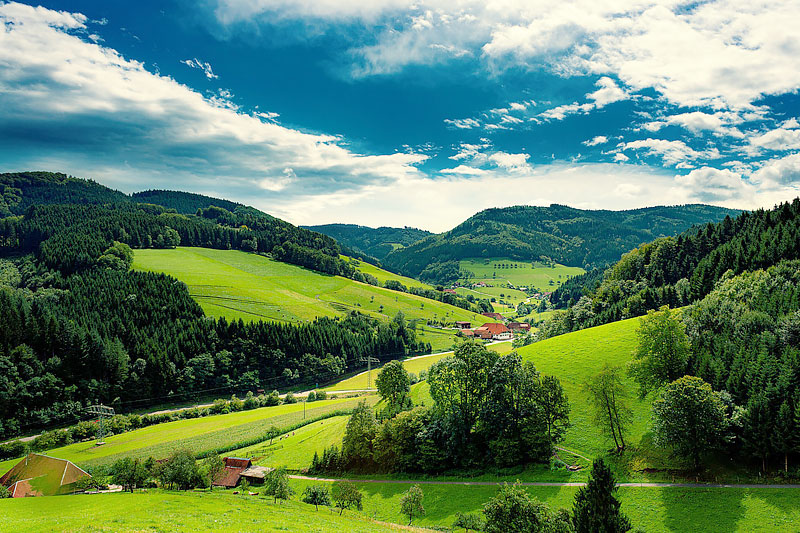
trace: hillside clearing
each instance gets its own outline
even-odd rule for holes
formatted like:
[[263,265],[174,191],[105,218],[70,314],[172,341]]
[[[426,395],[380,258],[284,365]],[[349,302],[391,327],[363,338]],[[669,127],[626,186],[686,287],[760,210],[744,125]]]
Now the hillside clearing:
[[517,287],[522,286],[541,292],[550,292],[571,277],[586,272],[581,267],[570,267],[555,263],[551,266],[541,262],[526,262],[502,258],[478,259],[467,259],[460,261],[460,270],[472,273],[471,278],[459,280],[463,284],[483,282],[495,288],[504,287],[509,283]]

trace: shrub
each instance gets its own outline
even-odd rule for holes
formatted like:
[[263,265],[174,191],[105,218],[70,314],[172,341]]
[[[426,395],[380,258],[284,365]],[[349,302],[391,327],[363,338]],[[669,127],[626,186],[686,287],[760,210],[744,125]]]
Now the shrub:
[[329,506],[331,503],[330,494],[326,485],[310,485],[303,491],[302,500],[305,503],[315,505],[317,511],[319,505]]
[[297,399],[296,398],[292,392],[288,392],[284,398],[283,403],[286,404],[292,404],[297,403]]

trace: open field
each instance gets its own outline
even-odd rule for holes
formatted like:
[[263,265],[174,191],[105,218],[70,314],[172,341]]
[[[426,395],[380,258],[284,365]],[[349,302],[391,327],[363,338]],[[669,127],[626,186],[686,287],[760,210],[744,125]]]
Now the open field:
[[[623,511],[630,517],[634,528],[641,528],[649,533],[670,531],[719,533],[760,531],[767,532],[781,531],[792,532],[800,531],[800,507],[796,503],[800,492],[796,489],[767,489],[651,488],[621,487],[618,492]],[[414,522],[421,526],[451,526],[457,512],[480,512],[483,504],[496,494],[497,486],[429,485],[422,485],[426,515]],[[356,483],[365,494],[364,513],[379,520],[402,522],[404,517],[399,513],[399,497],[410,485],[401,483]],[[554,507],[571,508],[577,487],[525,487],[530,494]],[[298,492],[307,485],[315,482],[303,480],[295,480]]]
[[[408,359],[403,361],[404,368],[410,373],[419,374],[420,371],[426,370],[437,361],[453,353],[449,352],[440,353],[424,356],[420,356]],[[361,373],[336,383],[325,388],[324,390],[332,392],[339,390],[361,390],[367,388],[367,372],[361,372]],[[511,341],[491,344],[489,348],[501,354],[507,353],[511,351]],[[380,368],[379,366],[372,369],[372,385],[374,389],[374,380]]]
[[354,267],[362,273],[373,275],[382,285],[388,280],[394,280],[398,281],[407,287],[416,287],[428,289],[432,289],[433,287],[418,280],[390,272],[363,261],[358,261],[345,256],[339,256],[345,260],[355,261]]
[[463,320],[477,322],[480,315],[436,301],[356,282],[342,277],[326,275],[254,254],[233,250],[179,247],[173,250],[140,249],[135,251],[134,269],[166,273],[187,284],[191,294],[200,304],[207,315],[232,319],[296,322],[310,320],[323,316],[339,316],[353,310],[381,319],[391,319],[399,311],[403,311],[407,319],[435,319],[445,321]]
[[0,531],[29,532],[54,531],[83,531],[130,532],[153,531],[187,532],[206,531],[232,532],[251,531],[314,531],[318,532],[339,531],[366,533],[409,530],[405,527],[379,523],[360,513],[346,512],[341,516],[327,509],[315,511],[314,507],[296,500],[276,505],[269,498],[234,495],[230,492],[216,491],[212,493],[151,491],[147,493],[125,493],[35,498],[23,498],[0,501]]
[[[153,456],[157,458],[166,456],[176,449],[186,447],[197,453],[261,436],[272,426],[284,427],[303,421],[304,403],[295,403],[227,414],[213,415],[201,418],[181,420],[159,424],[107,437],[105,445],[98,447],[94,441],[76,443],[47,451],[48,455],[72,461],[80,466],[89,467],[111,463],[124,456],[141,457]],[[310,418],[341,409],[352,409],[361,398],[350,398],[319,401],[307,404],[305,417]],[[0,463],[0,472],[6,472],[18,460],[11,460]],[[371,402],[378,401],[375,395],[366,398]]]
[[315,451],[321,456],[325,449],[333,444],[340,446],[349,416],[338,416],[315,422],[298,429],[279,439],[274,439],[272,443],[266,442],[229,452],[227,455],[250,458],[257,465],[276,467],[284,466],[291,470],[298,470],[309,467]]
[[[474,283],[483,281],[492,286],[499,287],[509,283],[515,286],[526,286],[542,292],[551,292],[570,277],[584,273],[583,269],[579,267],[572,267],[556,264],[552,268],[543,263],[537,262],[525,262],[500,258],[492,258],[490,259],[469,259],[460,261],[460,268],[473,273],[473,277],[467,280],[460,281]],[[506,265],[505,269],[499,265]]]

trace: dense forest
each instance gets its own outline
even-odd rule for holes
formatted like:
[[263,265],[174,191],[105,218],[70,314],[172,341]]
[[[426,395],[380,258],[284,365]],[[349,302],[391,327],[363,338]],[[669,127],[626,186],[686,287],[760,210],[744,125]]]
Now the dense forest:
[[327,224],[315,226],[305,226],[306,228],[332,237],[343,246],[357,252],[377,259],[381,261],[398,246],[408,246],[432,234],[427,231],[409,227],[400,228],[384,227],[374,228],[350,224]]
[[675,307],[686,305],[704,297],[714,289],[716,283],[729,271],[733,274],[770,267],[783,260],[800,258],[800,198],[768,210],[761,209],[743,213],[736,218],[726,217],[723,221],[693,228],[675,237],[661,238],[630,251],[605,272],[600,283],[596,273],[573,278],[558,296],[558,302],[570,305],[569,309],[558,313],[545,323],[540,333],[542,337],[550,336],[644,314],[663,305]]
[[548,207],[522,206],[488,209],[477,214],[450,231],[428,237],[411,245],[391,252],[383,261],[384,265],[409,276],[422,277],[435,282],[450,282],[458,277],[458,260],[479,257],[503,257],[526,261],[547,257],[559,263],[589,269],[607,266],[617,261],[622,254],[645,242],[651,241],[659,237],[677,234],[695,225],[720,220],[727,215],[736,215],[739,211],[703,205],[656,207],[624,211],[600,211],[582,210],[554,204]]

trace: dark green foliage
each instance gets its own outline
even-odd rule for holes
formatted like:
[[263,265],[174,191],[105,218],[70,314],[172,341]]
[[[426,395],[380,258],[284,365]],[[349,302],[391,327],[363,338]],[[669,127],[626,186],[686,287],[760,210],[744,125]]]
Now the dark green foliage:
[[326,485],[311,485],[306,487],[302,495],[301,500],[305,503],[315,505],[316,510],[318,510],[319,505],[327,506],[331,506],[331,501],[329,489]]
[[285,467],[279,467],[268,472],[265,479],[265,494],[274,497],[274,504],[279,500],[288,500],[293,493],[293,489],[289,485],[289,478]]
[[394,249],[396,244],[407,246],[431,234],[430,232],[409,227],[399,228],[384,227],[374,228],[349,224],[328,224],[316,226],[305,226],[309,229],[332,237],[341,244],[357,252],[382,260]]
[[470,531],[481,531],[484,527],[484,522],[478,514],[472,513],[462,513],[460,511],[456,513],[456,519],[453,524],[453,528],[464,528],[466,533]]
[[423,516],[425,515],[425,510],[423,504],[423,492],[419,484],[415,484],[401,495],[400,502],[400,513],[409,517],[409,525],[412,524],[414,517]]
[[128,490],[132,493],[135,488],[143,486],[152,473],[146,461],[142,461],[137,458],[124,458],[117,461],[112,465],[111,470],[112,482],[122,486],[124,490]]
[[416,276],[427,270],[431,275],[441,269],[440,276],[453,267],[444,266],[449,262],[478,257],[506,257],[517,260],[537,260],[543,255],[559,263],[587,268],[604,267],[618,260],[621,255],[640,244],[662,236],[674,235],[697,224],[718,220],[737,211],[702,205],[655,207],[625,211],[587,211],[554,204],[548,207],[522,206],[488,209],[475,215],[452,230],[438,235],[431,235],[411,245],[394,251],[387,255],[383,263],[407,275]]
[[581,487],[575,496],[575,500],[573,508],[573,522],[576,533],[623,533],[631,529],[630,521],[620,510],[621,505],[614,495],[617,490],[613,474],[608,466],[602,459],[596,459],[593,464],[588,483],[585,487]]
[[363,401],[356,408],[348,421],[342,443],[342,454],[343,460],[348,467],[355,469],[367,469],[372,466],[373,446],[373,440],[377,431],[377,423],[372,408]]
[[157,190],[147,190],[142,192],[132,193],[131,198],[134,202],[160,205],[168,209],[174,209],[177,213],[186,214],[195,214],[197,210],[214,206],[221,208],[230,212],[245,206],[231,201],[205,196],[200,194],[177,191]]
[[125,202],[129,199],[124,193],[110,189],[93,181],[74,178],[61,173],[41,172],[0,173],[0,218],[15,215],[21,215],[32,205],[71,204],[104,204]]
[[225,468],[225,464],[222,458],[216,454],[212,454],[204,459],[203,463],[207,473],[207,478],[209,483],[209,487],[213,490],[213,484],[224,470]]
[[387,410],[393,414],[399,411],[402,406],[410,390],[410,382],[408,373],[401,362],[397,360],[393,360],[383,366],[376,378],[375,385],[380,395],[387,405]]
[[352,509],[361,510],[363,494],[358,489],[354,483],[346,480],[341,480],[333,483],[331,492],[331,496],[334,503],[340,510],[340,516],[345,509]]
[[505,483],[500,488],[496,496],[484,504],[483,511],[486,518],[484,529],[487,533],[535,533],[539,532],[556,533],[568,533],[572,531],[569,516],[566,512],[552,512],[546,504],[530,496],[519,483],[512,485]]
[[187,490],[196,487],[200,487],[207,486],[207,481],[201,472],[194,455],[188,450],[178,450],[171,455],[165,462],[158,465],[156,475],[160,482],[162,487],[166,487],[171,489],[176,488],[182,490]]
[[583,385],[590,395],[590,401],[593,407],[595,424],[599,426],[603,432],[612,438],[618,451],[624,450],[625,446],[624,440],[631,418],[631,411],[628,405],[621,376],[622,368],[605,364],[602,370]]
[[638,344],[629,372],[639,386],[639,394],[642,399],[650,392],[657,389],[661,386],[677,379],[685,374],[689,356],[689,341],[685,331],[685,326],[679,319],[676,313],[670,310],[668,306],[663,306],[657,311],[649,311],[646,317],[642,318],[637,329]]

